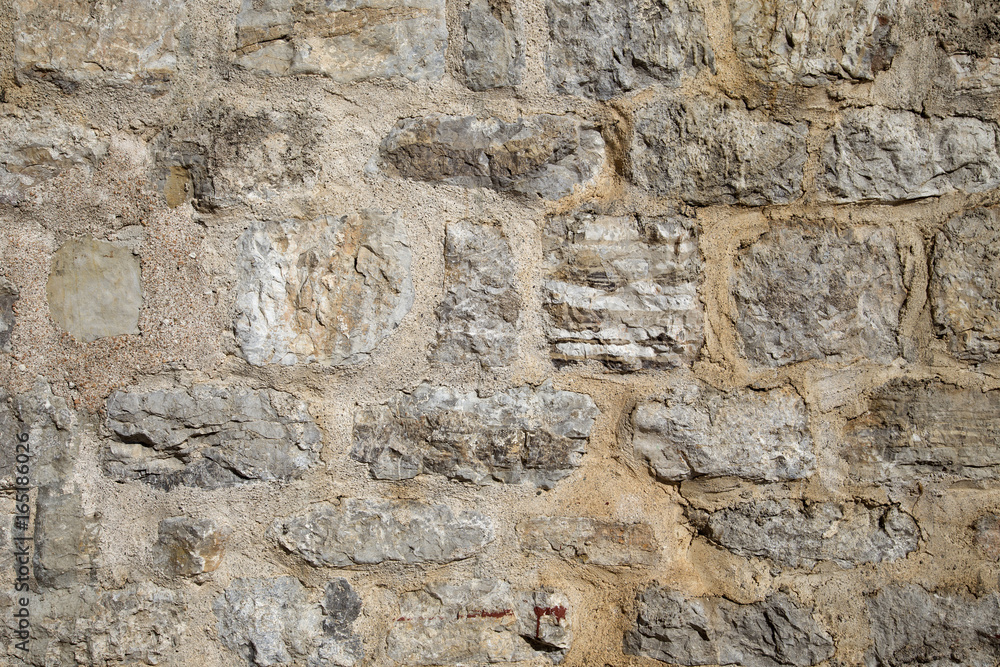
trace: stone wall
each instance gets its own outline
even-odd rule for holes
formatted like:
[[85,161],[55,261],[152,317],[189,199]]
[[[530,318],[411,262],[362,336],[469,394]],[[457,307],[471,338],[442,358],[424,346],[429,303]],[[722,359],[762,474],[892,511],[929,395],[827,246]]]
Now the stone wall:
[[[5,0],[0,6],[0,665],[355,666],[522,664],[612,667],[661,665],[830,666],[997,665],[1000,654],[1000,6],[993,0]],[[32,535],[28,593],[16,593],[16,544]],[[14,449],[18,434],[28,434],[31,451],[27,503]],[[14,608],[29,606],[32,638],[19,648]]]

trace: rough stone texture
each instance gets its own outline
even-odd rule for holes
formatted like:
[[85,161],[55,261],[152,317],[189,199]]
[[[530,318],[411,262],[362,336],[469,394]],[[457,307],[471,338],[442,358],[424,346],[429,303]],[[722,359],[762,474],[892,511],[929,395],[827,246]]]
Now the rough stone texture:
[[39,585],[51,588],[70,588],[91,582],[95,578],[99,548],[100,518],[84,507],[80,491],[61,492],[50,486],[42,486],[37,493],[34,523],[34,577]]
[[424,181],[469,187],[484,187],[503,192],[517,192],[533,198],[558,199],[593,183],[599,175],[605,159],[604,142],[599,132],[590,125],[570,116],[536,115],[509,122],[494,118],[483,120],[473,116],[461,117],[437,115],[400,120],[382,143],[380,149],[382,167],[388,174]]
[[692,205],[739,204],[752,206],[789,203],[802,195],[803,167],[806,161],[806,144],[807,126],[803,123],[786,124],[770,120],[761,111],[748,111],[739,103],[727,100],[658,98],[636,110],[631,153],[631,176],[636,185],[663,196],[678,197]]
[[974,543],[985,555],[993,560],[1000,560],[1000,515],[989,513],[981,516],[976,520],[972,527],[974,532]]
[[503,663],[546,658],[555,664],[561,661],[572,641],[571,620],[567,598],[562,594],[543,591],[517,591],[504,581],[473,579],[460,583],[431,584],[424,590],[404,594],[400,600],[399,615],[390,625],[386,654],[394,661],[407,665],[477,664]]
[[79,340],[90,342],[102,337],[140,333],[138,326],[139,312],[142,305],[142,291],[139,259],[128,248],[93,239],[85,238],[65,242],[54,255],[47,286],[48,303],[52,319],[62,328]]
[[477,91],[520,85],[525,64],[523,19],[510,0],[470,0],[468,9],[462,14],[462,26],[464,33],[464,41],[462,47],[462,63],[466,86]]
[[920,533],[914,518],[894,505],[870,505],[857,502],[806,502],[788,499],[774,500],[754,500],[713,512],[691,510],[688,516],[699,532],[713,542],[745,557],[767,557],[777,563],[794,567],[811,567],[821,561],[832,561],[845,568],[864,563],[876,563],[896,560],[917,549]]
[[889,585],[866,601],[872,624],[872,647],[865,656],[867,667],[901,667],[963,665],[974,667],[994,665],[1000,660],[1000,624],[1000,594],[994,593],[977,598],[961,593],[931,593],[914,584]]
[[225,555],[225,544],[232,532],[229,526],[220,525],[211,519],[203,519],[197,520],[182,516],[165,519],[158,525],[158,540],[154,547],[154,558],[158,566],[164,569],[168,574],[192,577],[216,571]]
[[433,357],[439,362],[457,364],[476,361],[485,368],[507,366],[518,358],[518,323],[522,302],[516,288],[516,265],[509,245],[501,231],[493,227],[465,222],[448,224],[444,248],[446,294],[438,308],[438,341]]
[[407,564],[428,563],[444,563],[472,557],[495,538],[492,521],[480,513],[467,511],[455,513],[446,505],[401,501],[346,499],[338,505],[321,504],[307,514],[286,519],[275,524],[279,542],[286,550],[301,556],[312,565],[336,567],[377,564],[387,561],[396,561]]
[[14,305],[19,297],[19,291],[15,285],[5,278],[0,275],[0,352],[11,352],[11,338],[13,329],[16,321],[14,309]]
[[834,643],[824,628],[812,619],[811,610],[800,605],[784,594],[774,594],[759,603],[739,604],[720,597],[689,597],[661,586],[654,586],[643,591],[639,597],[639,608],[636,624],[625,637],[625,653],[683,665],[740,665],[744,667],[775,667],[786,666],[805,667],[819,663],[834,655]]
[[568,561],[603,566],[631,566],[640,567],[653,565],[657,559],[659,548],[651,527],[644,523],[629,524],[584,517],[540,517],[526,519],[518,524],[517,531],[522,549],[541,554],[555,553]]
[[0,491],[8,491],[14,489],[16,480],[17,450],[18,436],[21,432],[20,424],[12,405],[7,401],[12,397],[0,386],[0,437],[6,446],[0,448]]
[[341,83],[401,77],[414,81],[439,79],[444,73],[444,53],[447,37],[444,0],[356,0],[335,2],[278,0],[244,0],[236,22],[236,63],[252,71],[273,75],[319,74]]
[[238,240],[239,257],[235,331],[245,358],[253,365],[311,363],[332,367],[362,363],[377,346],[394,331],[413,304],[414,295],[410,269],[411,256],[404,223],[399,216],[368,210],[338,217],[326,216],[307,222],[286,221],[253,224]]
[[885,364],[898,357],[899,313],[905,298],[900,261],[894,232],[887,228],[847,230],[815,226],[787,225],[774,228],[748,247],[740,251],[733,291],[737,312],[736,328],[742,338],[743,350],[750,361],[757,366],[776,367],[812,359],[845,362],[862,359]]
[[116,2],[90,2],[82,0],[16,0],[15,56],[18,67],[32,76],[61,83],[64,88],[71,82],[94,77],[135,80],[141,82],[168,80],[177,72],[179,54],[183,56],[186,12],[184,0],[123,0]]
[[894,28],[905,15],[909,3],[880,0],[780,0],[776,2],[761,0],[730,0],[735,47],[738,54],[766,80],[815,85],[838,79],[870,81],[879,73],[888,69],[899,46],[900,37]]
[[818,184],[824,197],[835,202],[855,202],[869,200],[894,202],[959,192],[974,193],[1000,186],[1000,145],[995,124],[964,117],[926,119],[914,113],[873,107],[845,110],[822,149]]
[[383,405],[368,408],[357,414],[354,424],[352,458],[369,465],[370,473],[377,479],[400,480],[412,478],[422,473],[438,473],[452,479],[484,484],[492,480],[507,483],[529,482],[548,489],[579,466],[593,423],[599,412],[591,398],[583,394],[554,390],[549,382],[535,389],[523,387],[483,397],[425,383]]
[[604,100],[634,89],[657,82],[677,87],[683,75],[693,75],[705,67],[715,73],[715,60],[703,16],[695,4],[686,0],[619,1],[609,0],[546,0],[550,39],[545,61],[549,82],[557,91]]
[[321,597],[305,588],[293,577],[278,577],[273,579],[253,578],[236,579],[212,605],[218,620],[218,634],[225,646],[245,659],[248,664],[262,667],[287,664],[318,666],[351,667],[362,660],[364,652],[359,638],[354,635],[352,625],[360,614],[361,600],[344,578],[327,583]]
[[682,216],[608,216],[582,211],[568,215],[551,217],[546,224],[544,243],[546,277],[542,290],[542,303],[549,320],[547,335],[551,346],[550,356],[556,363],[595,359],[616,370],[687,366],[697,357],[703,343],[704,313],[698,292],[702,277],[702,264],[695,222]]
[[192,387],[145,391],[115,391],[107,401],[107,426],[116,438],[107,451],[105,466],[109,473],[120,479],[139,479],[166,489],[181,485],[209,488],[229,486],[255,480],[284,481],[300,477],[318,461],[322,443],[322,435],[308,412],[305,404],[289,394],[270,389],[258,390],[200,384]]
[[961,359],[980,362],[1000,360],[1000,302],[996,299],[1000,290],[1000,268],[997,264],[995,253],[1000,243],[1000,224],[995,209],[977,209],[951,219],[936,236],[931,268],[930,295],[934,320],[938,334],[947,338],[951,352]]
[[722,392],[701,381],[676,382],[662,399],[643,402],[638,405],[632,415],[634,451],[648,463],[653,474],[660,480],[673,482],[704,477],[734,476],[758,482],[787,481],[806,478],[814,472],[816,464],[805,403],[792,389]]

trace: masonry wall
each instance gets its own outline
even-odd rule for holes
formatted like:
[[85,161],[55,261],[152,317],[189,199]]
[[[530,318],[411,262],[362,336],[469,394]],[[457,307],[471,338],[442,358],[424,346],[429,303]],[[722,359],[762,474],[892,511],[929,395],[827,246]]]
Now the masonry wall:
[[[0,8],[0,638],[4,665],[511,665],[994,666],[1000,658],[1000,196],[1000,6],[990,0],[220,0],[5,0]],[[18,635],[20,608],[30,613],[30,640]]]

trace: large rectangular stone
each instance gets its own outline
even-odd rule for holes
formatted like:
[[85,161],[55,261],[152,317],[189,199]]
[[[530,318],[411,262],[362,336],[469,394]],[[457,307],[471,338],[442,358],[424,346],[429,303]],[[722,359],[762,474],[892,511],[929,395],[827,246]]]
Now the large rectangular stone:
[[541,554],[554,553],[571,562],[604,566],[648,566],[654,563],[658,554],[659,546],[650,526],[644,523],[629,524],[586,517],[541,517],[525,519],[518,524],[517,531],[522,549]]

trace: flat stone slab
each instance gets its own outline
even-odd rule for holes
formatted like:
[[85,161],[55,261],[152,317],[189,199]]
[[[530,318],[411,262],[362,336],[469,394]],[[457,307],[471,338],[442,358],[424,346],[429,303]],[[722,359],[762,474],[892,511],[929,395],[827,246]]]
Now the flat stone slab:
[[504,0],[470,0],[467,10],[462,13],[462,27],[464,34],[462,45],[462,69],[466,84],[470,89],[479,91],[520,85],[525,65],[524,44],[524,27],[521,15],[514,5]]
[[540,554],[555,554],[570,562],[613,567],[617,566],[640,567],[652,565],[658,557],[659,547],[650,525],[643,523],[624,523],[584,517],[541,517],[522,520],[516,527],[522,550]]

